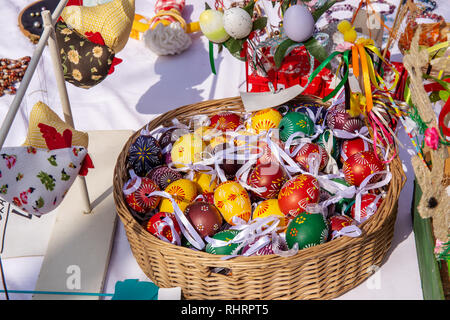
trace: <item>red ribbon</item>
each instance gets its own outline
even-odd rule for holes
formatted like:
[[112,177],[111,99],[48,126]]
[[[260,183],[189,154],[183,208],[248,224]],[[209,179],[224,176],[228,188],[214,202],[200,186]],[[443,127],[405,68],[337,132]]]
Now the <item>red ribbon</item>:
[[444,120],[446,116],[450,113],[450,98],[449,98],[443,107],[440,113],[438,118],[439,122],[439,126],[442,130],[443,134],[448,137],[450,137],[450,128],[445,125]]

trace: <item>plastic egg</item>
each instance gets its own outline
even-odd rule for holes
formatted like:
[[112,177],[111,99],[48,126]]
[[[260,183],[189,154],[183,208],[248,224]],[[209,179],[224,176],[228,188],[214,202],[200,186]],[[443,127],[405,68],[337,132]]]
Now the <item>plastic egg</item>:
[[252,115],[251,120],[252,129],[258,134],[264,131],[268,131],[269,129],[273,129],[278,128],[280,122],[282,118],[281,113],[277,110],[272,108],[268,108],[256,112]]
[[225,30],[232,38],[236,39],[240,39],[244,38],[248,36],[252,30],[253,23],[251,17],[244,9],[237,7],[233,7],[224,11],[223,18],[223,25]]
[[302,42],[308,39],[313,35],[315,23],[314,19],[312,15],[306,6],[302,5],[292,5],[285,11],[283,19],[283,26],[286,36],[292,40],[298,42]]
[[[186,179],[180,179],[171,183],[164,191],[170,194],[178,205],[181,211],[185,212],[184,211],[187,207],[196,197],[198,195],[197,186],[193,181]],[[173,213],[174,211],[171,200],[164,197],[161,201],[159,209],[162,212],[168,212]]]
[[222,183],[218,186],[214,192],[214,203],[219,210],[226,222],[233,225],[232,221],[233,217],[237,217],[246,221],[250,220],[252,208],[250,198],[246,190],[238,183],[234,181],[227,181]]
[[183,167],[182,163],[183,164],[191,164],[202,160],[202,152],[206,145],[200,136],[196,134],[191,133],[184,135],[177,139],[173,145],[171,152],[171,159],[174,163],[175,167]]
[[229,39],[230,35],[225,31],[223,23],[223,13],[219,11],[211,9],[207,9],[200,14],[199,21],[200,28],[203,34],[211,41],[217,43],[222,43]]

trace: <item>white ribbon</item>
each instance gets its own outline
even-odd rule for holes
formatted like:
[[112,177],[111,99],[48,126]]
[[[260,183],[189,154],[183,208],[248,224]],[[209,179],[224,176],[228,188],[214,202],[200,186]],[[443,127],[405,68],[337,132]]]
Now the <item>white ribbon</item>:
[[[161,219],[161,223],[159,224],[157,229],[158,233],[157,237],[162,240],[166,242],[178,245],[181,245],[181,240],[180,236],[177,231],[176,232],[175,226],[171,218],[169,217],[163,217],[165,218]],[[161,234],[166,226],[170,228],[172,235],[172,241],[169,240]]]
[[353,225],[346,226],[339,230],[333,232],[331,241],[339,237],[343,236],[354,237],[358,237],[362,235],[362,231],[358,226],[351,224]]

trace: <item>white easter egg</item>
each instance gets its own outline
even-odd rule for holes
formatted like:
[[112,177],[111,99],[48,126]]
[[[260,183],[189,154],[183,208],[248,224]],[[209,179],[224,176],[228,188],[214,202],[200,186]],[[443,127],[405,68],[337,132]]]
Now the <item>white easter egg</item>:
[[217,10],[207,9],[200,14],[199,21],[200,28],[203,34],[211,41],[215,43],[222,43],[229,39],[229,34],[225,31],[223,23],[223,13]]
[[284,14],[283,21],[283,25],[284,31],[287,37],[292,40],[298,42],[302,42],[308,39],[313,35],[315,23],[314,19],[312,15],[307,7],[303,5],[293,5],[286,10]]
[[223,24],[226,32],[232,37],[236,39],[241,39],[247,37],[250,33],[252,29],[253,24],[251,16],[243,9],[238,7],[234,7],[229,9],[225,10],[223,17]]

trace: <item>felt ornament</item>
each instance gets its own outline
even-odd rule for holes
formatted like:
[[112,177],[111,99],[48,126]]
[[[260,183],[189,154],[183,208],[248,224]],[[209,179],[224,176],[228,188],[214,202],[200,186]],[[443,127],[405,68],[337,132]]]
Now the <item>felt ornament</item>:
[[107,3],[91,7],[79,6],[71,6],[64,9],[61,15],[62,19],[70,26],[82,34],[89,32],[99,32],[104,40],[106,45],[117,53],[121,51],[125,46],[128,40],[131,31],[135,13],[135,0],[113,0]]
[[38,216],[48,213],[56,208],[62,201],[78,174],[86,176],[88,168],[94,167],[85,147],[72,145],[72,132],[67,129],[61,135],[55,128],[42,124],[38,124],[40,129],[47,144],[47,149],[36,148],[32,146],[8,147],[2,148],[0,152],[0,197],[27,212]]
[[99,33],[88,33],[83,35],[71,28],[65,23],[60,21],[56,25],[56,37],[60,50],[60,57],[65,80],[76,86],[84,88],[90,88],[96,85],[105,79],[114,69],[114,65],[122,60],[115,60],[115,52],[104,44],[103,39]]
[[41,129],[37,126],[41,123],[52,127],[56,129],[56,131],[62,134],[66,130],[70,130],[72,133],[72,141],[73,145],[80,146],[87,148],[89,139],[88,134],[84,132],[76,130],[65,122],[47,105],[39,100],[33,107],[30,113],[28,131],[26,139],[23,145],[38,148],[46,149],[47,145],[45,140],[42,136]]

